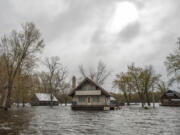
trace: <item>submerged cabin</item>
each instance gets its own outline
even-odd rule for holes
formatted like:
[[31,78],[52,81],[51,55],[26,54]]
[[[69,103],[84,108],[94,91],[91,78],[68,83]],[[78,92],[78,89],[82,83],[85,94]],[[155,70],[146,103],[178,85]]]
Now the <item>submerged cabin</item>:
[[72,97],[72,106],[71,106],[73,110],[109,110],[110,108],[110,94],[100,86],[90,79],[89,78],[85,78],[76,88],[76,84],[75,77],[73,77],[73,88],[68,95]]
[[34,106],[48,106],[52,104],[53,106],[57,106],[59,104],[57,99],[53,94],[52,97],[52,102],[51,99],[51,94],[47,93],[35,93],[32,99],[31,100],[31,105]]
[[164,106],[180,106],[180,93],[176,92],[178,91],[169,90],[163,94],[161,98],[161,105]]

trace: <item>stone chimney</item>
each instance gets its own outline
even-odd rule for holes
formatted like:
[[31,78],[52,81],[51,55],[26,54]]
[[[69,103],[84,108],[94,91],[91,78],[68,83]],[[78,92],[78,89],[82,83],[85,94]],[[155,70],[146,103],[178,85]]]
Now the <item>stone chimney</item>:
[[72,88],[73,90],[76,86],[76,77],[74,75],[72,78]]

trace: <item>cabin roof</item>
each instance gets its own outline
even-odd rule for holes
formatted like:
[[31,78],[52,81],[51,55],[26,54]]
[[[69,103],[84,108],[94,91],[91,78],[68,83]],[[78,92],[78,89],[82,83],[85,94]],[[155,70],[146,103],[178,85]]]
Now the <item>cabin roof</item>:
[[170,93],[173,93],[175,95],[179,98],[180,98],[180,93],[176,91],[172,90],[169,90],[165,92],[162,97],[167,96],[169,96],[166,94]]
[[176,91],[173,91],[175,95],[176,94],[180,99],[180,93]]
[[93,81],[87,77],[78,85],[78,86],[71,90],[69,94],[67,95],[72,96],[75,92],[75,91],[79,89],[84,83],[89,82],[96,86],[97,88],[98,86],[99,91],[100,89],[102,93],[106,96],[110,96],[110,94],[103,88]]
[[[51,101],[50,94],[48,93],[36,93],[35,95],[38,99],[40,101]],[[53,101],[59,101],[57,99],[53,94]]]

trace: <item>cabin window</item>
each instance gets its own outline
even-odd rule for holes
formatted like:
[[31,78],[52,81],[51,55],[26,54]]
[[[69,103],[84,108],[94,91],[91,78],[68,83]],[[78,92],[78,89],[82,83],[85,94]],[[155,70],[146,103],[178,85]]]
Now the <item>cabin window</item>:
[[77,97],[79,98],[79,102],[85,102],[86,97],[82,96]]
[[93,96],[93,102],[99,102],[100,101],[100,97],[98,96]]

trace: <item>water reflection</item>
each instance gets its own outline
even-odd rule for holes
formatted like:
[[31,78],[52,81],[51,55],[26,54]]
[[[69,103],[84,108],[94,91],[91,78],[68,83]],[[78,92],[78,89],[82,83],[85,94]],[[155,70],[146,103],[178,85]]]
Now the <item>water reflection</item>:
[[119,134],[126,135],[132,135],[136,134],[143,135],[157,135],[161,134],[172,135],[180,135],[180,108],[158,107],[156,109],[144,110],[137,106],[124,107],[120,110],[116,111],[105,111],[107,112],[99,111],[73,111],[68,107],[59,106],[52,109],[49,107],[35,107],[24,109],[11,111],[5,114],[4,112],[0,111],[1,118],[0,119],[0,134],[6,135],[8,134],[15,135],[13,134],[22,135],[20,134],[27,135],[62,135],[66,134],[71,135],[95,134],[100,135],[104,134],[107,135],[115,135]]
[[31,114],[29,112],[28,108],[24,109],[14,109],[10,111],[8,111],[0,110],[0,135],[19,135],[22,131],[23,130],[28,128],[30,119],[31,119]]

